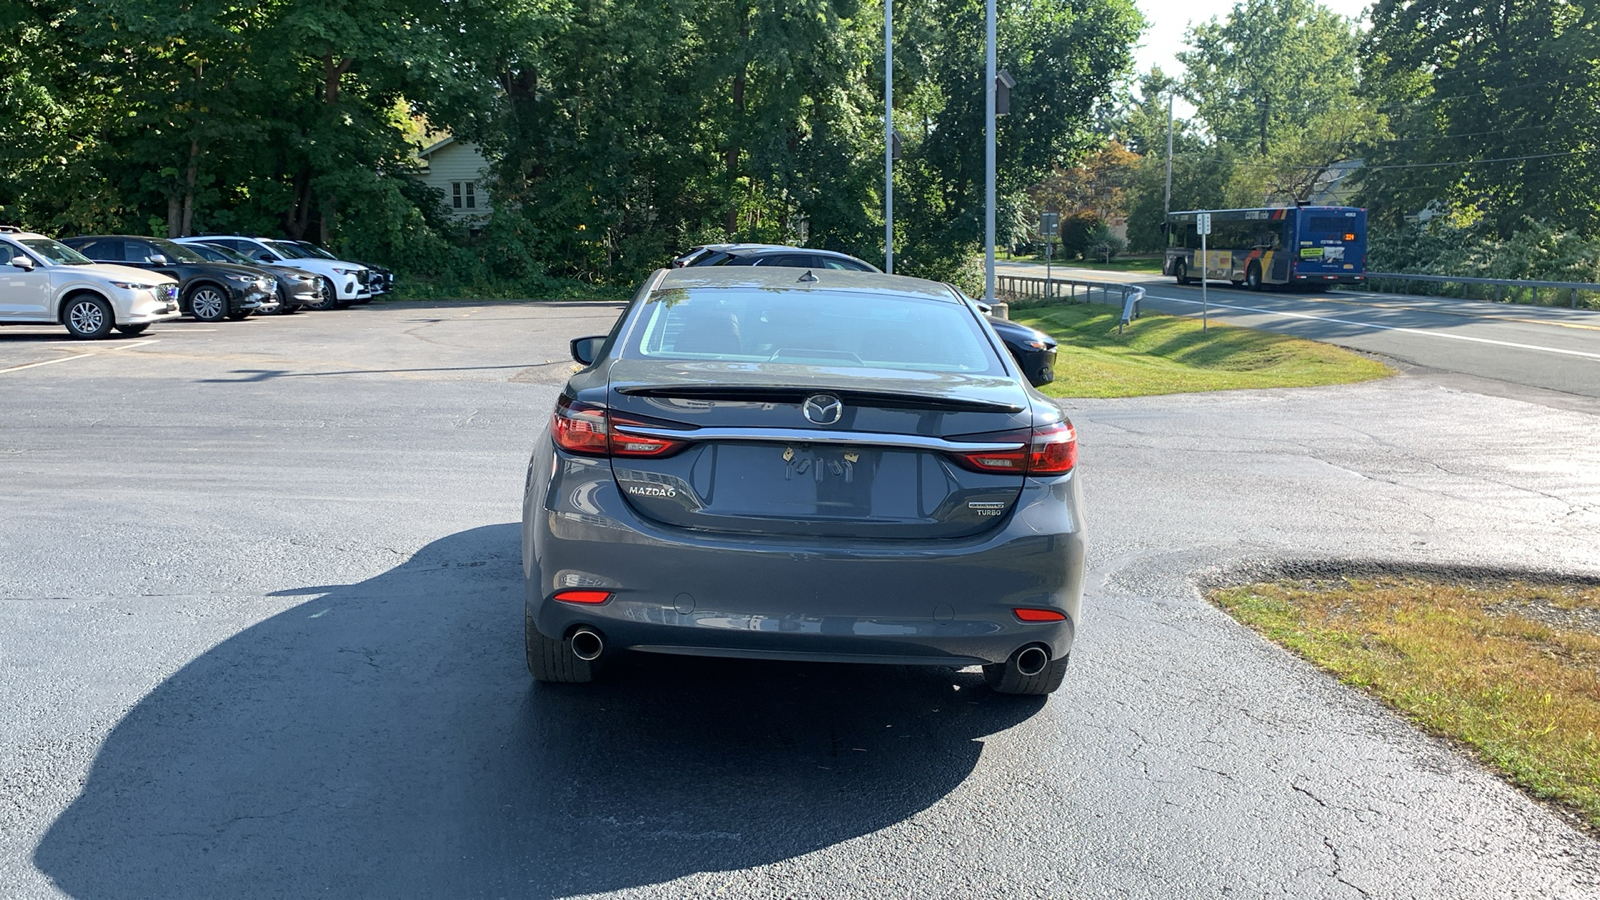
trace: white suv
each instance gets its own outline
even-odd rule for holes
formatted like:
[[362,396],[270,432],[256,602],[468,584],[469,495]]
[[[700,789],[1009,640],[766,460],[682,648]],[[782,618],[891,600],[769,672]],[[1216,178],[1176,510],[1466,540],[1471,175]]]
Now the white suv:
[[308,307],[317,310],[347,306],[358,301],[369,299],[373,296],[368,285],[369,275],[365,267],[355,263],[306,256],[306,251],[290,242],[263,238],[232,235],[205,235],[175,239],[180,243],[201,243],[219,246],[239,252],[259,264],[281,266],[302,270],[319,276],[319,298]]
[[95,263],[81,254],[45,236],[0,225],[0,325],[60,323],[76,338],[103,338],[114,328],[125,334],[140,334],[152,323],[180,317],[176,280],[166,275],[118,265]]

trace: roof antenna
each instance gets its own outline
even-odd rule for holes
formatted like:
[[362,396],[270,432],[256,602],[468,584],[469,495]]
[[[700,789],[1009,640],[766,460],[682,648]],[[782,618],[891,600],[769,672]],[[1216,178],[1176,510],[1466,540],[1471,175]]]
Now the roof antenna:
[[798,280],[799,283],[814,283],[818,281],[817,277],[808,269]]

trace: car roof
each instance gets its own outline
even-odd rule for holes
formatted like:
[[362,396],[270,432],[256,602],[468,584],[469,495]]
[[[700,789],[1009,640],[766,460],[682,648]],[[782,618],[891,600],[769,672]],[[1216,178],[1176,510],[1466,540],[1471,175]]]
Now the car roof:
[[854,259],[856,258],[845,253],[818,248],[783,245],[752,243],[734,243],[730,244],[708,244],[695,249],[705,249],[734,254],[743,254],[761,252],[788,252],[813,253],[845,258]]
[[[951,287],[939,282],[904,276],[867,272],[827,269],[804,270],[790,267],[690,267],[657,270],[652,290],[677,289],[780,289],[865,292],[911,296],[957,303],[963,302]],[[800,281],[808,270],[814,280],[805,282]]]

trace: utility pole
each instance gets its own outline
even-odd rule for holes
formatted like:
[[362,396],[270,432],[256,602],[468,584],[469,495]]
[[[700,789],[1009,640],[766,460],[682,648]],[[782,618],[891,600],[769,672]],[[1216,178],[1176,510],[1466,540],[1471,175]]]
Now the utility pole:
[[1164,213],[1170,214],[1172,186],[1173,160],[1173,127],[1174,123],[1173,110],[1174,92],[1169,88],[1169,112],[1166,142],[1166,171],[1164,209]]
[[996,102],[997,80],[996,71],[997,17],[996,0],[986,0],[986,113],[985,172],[986,208],[985,219],[985,301],[991,304],[995,302],[996,273],[995,268],[996,196]]
[[885,272],[892,275],[894,270],[893,249],[893,189],[894,127],[892,115],[893,98],[892,33],[892,10],[893,0],[885,0],[885,83],[884,87],[885,123]]

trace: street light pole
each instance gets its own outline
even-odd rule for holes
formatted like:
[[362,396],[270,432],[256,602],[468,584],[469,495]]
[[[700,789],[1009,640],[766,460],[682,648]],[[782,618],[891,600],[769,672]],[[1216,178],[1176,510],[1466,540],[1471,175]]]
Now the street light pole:
[[1166,173],[1164,207],[1164,213],[1170,214],[1173,164],[1173,102],[1174,94],[1169,88],[1169,114],[1166,145]]
[[995,302],[996,275],[995,270],[996,194],[996,102],[997,80],[996,67],[997,19],[996,0],[986,0],[986,112],[985,175],[986,206],[985,219],[985,301],[991,304]]
[[894,271],[893,246],[893,160],[894,128],[892,114],[893,103],[892,26],[892,12],[893,0],[885,0],[885,83],[884,87],[885,123],[885,272],[892,275]]

